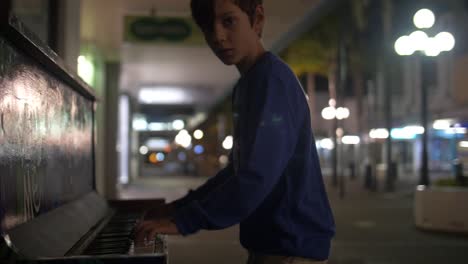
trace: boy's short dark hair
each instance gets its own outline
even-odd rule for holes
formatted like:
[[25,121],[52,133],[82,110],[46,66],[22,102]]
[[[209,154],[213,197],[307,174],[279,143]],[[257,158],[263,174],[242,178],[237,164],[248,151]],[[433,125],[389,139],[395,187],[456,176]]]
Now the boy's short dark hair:
[[[213,26],[214,16],[214,0],[191,0],[191,7],[192,15],[195,21],[198,25],[203,31],[211,31]],[[256,7],[261,4],[263,4],[263,0],[230,0],[248,15],[251,25],[253,25]]]

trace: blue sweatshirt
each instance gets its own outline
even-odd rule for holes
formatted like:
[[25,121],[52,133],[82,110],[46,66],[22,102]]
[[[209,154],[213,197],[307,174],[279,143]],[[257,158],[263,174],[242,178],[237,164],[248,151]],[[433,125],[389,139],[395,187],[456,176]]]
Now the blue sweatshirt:
[[240,240],[243,247],[258,253],[289,256],[296,256],[321,260],[329,259],[330,243],[335,231],[334,221],[325,190],[311,126],[311,119],[306,97],[296,77],[287,65],[270,52],[266,52],[236,84],[233,94],[234,145],[230,155],[228,165],[200,187],[174,203],[176,209],[173,220],[182,236],[191,234],[201,229],[215,230],[225,228],[240,223]]

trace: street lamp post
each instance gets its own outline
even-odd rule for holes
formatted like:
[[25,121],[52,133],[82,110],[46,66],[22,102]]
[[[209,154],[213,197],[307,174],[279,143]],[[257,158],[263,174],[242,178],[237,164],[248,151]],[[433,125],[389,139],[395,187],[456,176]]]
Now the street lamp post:
[[[336,99],[329,99],[329,106],[323,109],[321,113],[322,117],[326,120],[331,120],[334,122],[333,129],[332,134],[333,132],[334,143],[333,154],[334,152],[333,161],[333,168],[332,183],[334,187],[339,187],[340,193],[340,197],[343,198],[344,194],[344,176],[345,175],[340,175],[340,179],[338,182],[337,161],[337,156],[338,152],[337,149],[341,142],[343,134],[343,130],[339,127],[339,123],[338,121],[346,119],[350,116],[350,112],[348,108],[344,107],[340,107],[336,108]],[[339,157],[342,158],[342,152]],[[344,172],[341,169],[341,174]]]
[[[426,56],[433,57],[437,57],[441,52],[453,50],[455,44],[455,40],[452,34],[448,32],[440,32],[434,37],[429,37],[423,30],[416,30],[408,36],[402,36],[396,40],[394,47],[397,54],[401,56],[408,56],[412,55],[416,52],[420,52]],[[428,140],[428,125],[427,86],[425,82],[421,82],[421,120],[424,131],[422,135],[422,146],[420,176],[419,184],[424,185],[430,185],[429,171],[428,166],[428,152],[427,148]],[[431,28],[435,22],[435,15],[428,9],[421,9],[414,15],[413,20],[415,26],[420,29],[424,29]],[[424,79],[424,74],[422,73],[422,79]]]

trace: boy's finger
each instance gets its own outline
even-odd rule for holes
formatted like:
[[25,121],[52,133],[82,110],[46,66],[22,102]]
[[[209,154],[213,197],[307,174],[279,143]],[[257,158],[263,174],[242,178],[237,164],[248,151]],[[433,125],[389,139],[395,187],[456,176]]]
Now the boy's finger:
[[136,233],[136,241],[139,242],[143,242],[146,236],[147,236],[147,232],[148,232],[146,227],[144,226],[140,226],[137,232]]
[[161,233],[156,229],[152,229],[149,233],[149,235],[148,239],[150,240],[154,240],[156,237],[158,233]]

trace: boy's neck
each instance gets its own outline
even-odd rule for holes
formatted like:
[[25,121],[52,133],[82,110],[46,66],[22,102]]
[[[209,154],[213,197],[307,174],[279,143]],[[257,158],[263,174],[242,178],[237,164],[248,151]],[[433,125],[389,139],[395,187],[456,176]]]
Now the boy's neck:
[[249,70],[262,56],[266,51],[262,44],[260,42],[252,56],[247,57],[242,61],[238,64],[236,66],[241,75],[242,76],[249,71]]

